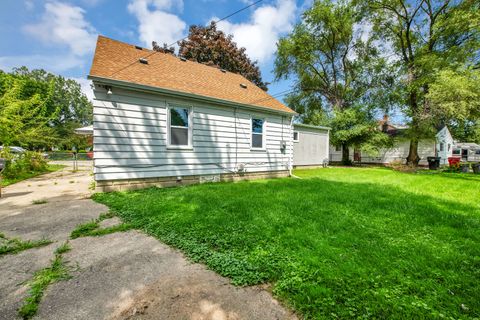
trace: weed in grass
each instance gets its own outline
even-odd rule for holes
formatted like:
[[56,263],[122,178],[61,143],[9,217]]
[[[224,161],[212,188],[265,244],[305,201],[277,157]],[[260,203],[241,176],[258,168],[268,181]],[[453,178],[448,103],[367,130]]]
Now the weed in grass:
[[49,203],[48,202],[48,200],[44,199],[39,199],[38,200],[34,200],[33,199],[32,204],[36,205]]
[[61,245],[55,250],[55,254],[60,255],[67,252],[71,250],[71,248],[68,242],[69,241],[65,242]]
[[101,236],[117,232],[122,232],[130,230],[132,228],[131,225],[124,223],[117,225],[105,228],[100,228],[100,222],[106,219],[110,219],[114,216],[112,212],[103,213],[96,219],[91,221],[84,224],[78,225],[72,232],[70,236],[71,239],[75,239],[80,237],[93,236]]
[[94,199],[108,206],[126,222],[185,252],[193,260],[205,263],[213,270],[232,279],[235,284],[245,285],[272,282],[274,294],[307,318],[376,318],[417,319],[446,317],[447,318],[480,318],[479,282],[480,232],[480,208],[477,201],[480,190],[480,176],[454,177],[450,174],[403,173],[387,169],[351,168],[333,168],[312,170],[296,170],[295,174],[303,179],[280,179],[233,183],[206,184],[181,188],[163,189],[154,188],[127,192],[95,194]]
[[7,240],[4,244],[0,246],[0,255],[11,254],[15,254],[22,251],[33,248],[40,247],[48,245],[52,243],[52,241],[46,239],[31,241],[32,240],[24,241],[20,239],[13,238],[15,239],[9,239],[4,236],[6,235],[1,234],[0,238]]
[[71,249],[67,243],[63,243],[55,252],[55,257],[52,261],[50,266],[35,272],[34,276],[28,283],[30,287],[27,298],[25,299],[24,303],[18,312],[22,319],[30,319],[34,317],[38,310],[38,308],[44,293],[48,286],[53,283],[62,280],[70,279],[69,271],[61,254]]
[[89,190],[95,190],[96,186],[96,182],[94,181],[92,181],[89,185]]

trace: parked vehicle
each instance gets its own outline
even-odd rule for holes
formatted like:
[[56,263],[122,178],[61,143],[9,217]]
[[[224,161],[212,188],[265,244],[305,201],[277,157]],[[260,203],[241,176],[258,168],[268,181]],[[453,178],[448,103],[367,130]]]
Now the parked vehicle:
[[[11,153],[19,155],[29,151],[21,147],[17,146],[10,146],[9,149]],[[44,159],[48,159],[49,155],[46,153],[42,153],[42,155]],[[0,151],[1,151],[5,148],[4,146],[0,146]]]

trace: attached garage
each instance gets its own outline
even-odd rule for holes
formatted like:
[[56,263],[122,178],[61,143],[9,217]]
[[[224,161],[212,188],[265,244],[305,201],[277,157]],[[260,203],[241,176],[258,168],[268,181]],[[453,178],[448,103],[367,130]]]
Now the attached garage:
[[293,139],[293,163],[294,167],[307,166],[320,166],[327,162],[329,157],[329,136],[330,128],[326,127],[301,124],[294,124]]

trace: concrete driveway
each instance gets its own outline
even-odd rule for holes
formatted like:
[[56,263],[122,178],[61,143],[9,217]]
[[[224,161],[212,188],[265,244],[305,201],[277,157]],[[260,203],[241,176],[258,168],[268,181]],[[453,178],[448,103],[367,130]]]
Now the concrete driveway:
[[[296,317],[273,299],[268,291],[260,287],[239,288],[231,285],[228,280],[207,269],[203,265],[191,263],[179,252],[140,232],[132,230],[98,237],[86,237],[69,240],[72,250],[64,255],[70,268],[71,279],[55,283],[48,288],[42,300],[36,319],[216,319],[291,319]],[[27,294],[28,288],[25,284],[37,270],[48,267],[57,247],[69,238],[70,232],[79,224],[90,221],[108,210],[105,206],[96,203],[89,199],[91,192],[89,187],[92,180],[90,164],[86,163],[80,166],[80,171],[72,172],[71,167],[12,185],[3,189],[3,197],[0,201],[0,231],[9,238],[16,237],[26,240],[51,239],[53,243],[44,247],[26,250],[16,254],[0,256],[0,319],[16,319],[18,310]],[[33,205],[34,200],[42,200],[47,203]]]

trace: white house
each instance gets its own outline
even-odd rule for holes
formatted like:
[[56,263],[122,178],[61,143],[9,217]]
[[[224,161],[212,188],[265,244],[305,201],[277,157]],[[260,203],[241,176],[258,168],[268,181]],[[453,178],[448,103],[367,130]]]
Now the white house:
[[91,70],[89,76],[94,86],[94,109],[93,132],[94,142],[94,175],[98,191],[103,191],[140,188],[151,186],[168,186],[206,181],[214,181],[250,178],[288,176],[293,161],[292,118],[295,112],[272,97],[242,76],[217,68],[99,36]]
[[328,163],[329,153],[329,134],[330,128],[321,126],[316,126],[301,124],[294,124],[293,133],[293,163],[294,167],[309,166],[319,166]]
[[[355,148],[350,148],[350,160],[357,162],[375,164],[388,164],[395,161],[405,162],[409,152],[410,140],[404,136],[404,132],[409,127],[402,125],[394,124],[389,121],[387,116],[384,119],[379,121],[379,129],[385,132],[394,138],[394,145],[390,148],[381,149],[376,155],[368,154]],[[419,141],[418,152],[420,159],[419,165],[428,166],[427,157],[437,156],[441,157],[440,164],[448,164],[448,157],[452,156],[454,141],[447,127],[443,126],[437,133],[435,139],[423,139]],[[330,146],[330,161],[335,162],[340,162],[342,158],[342,150],[341,146]]]

